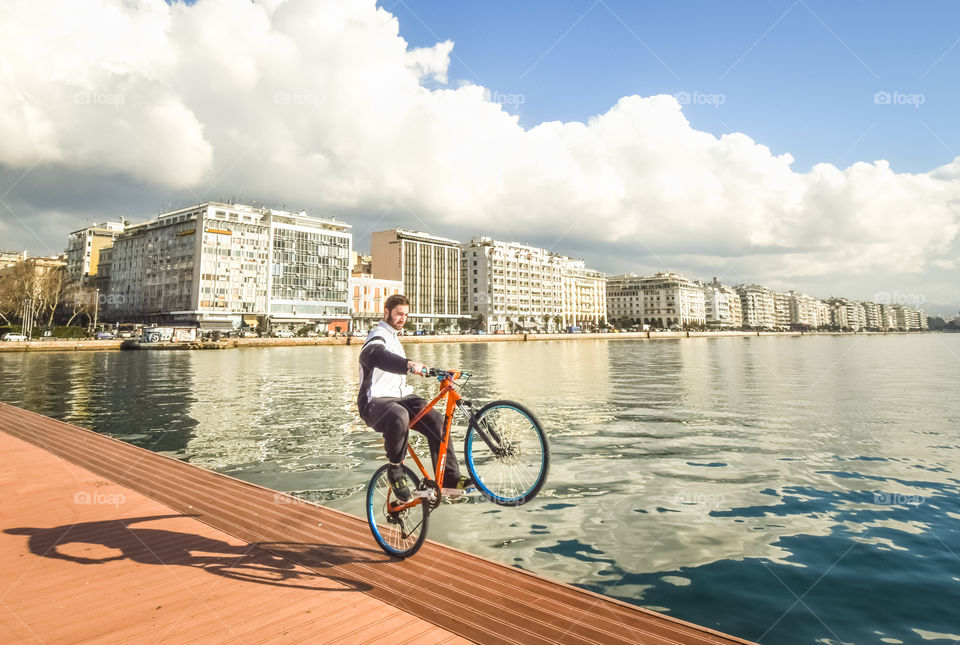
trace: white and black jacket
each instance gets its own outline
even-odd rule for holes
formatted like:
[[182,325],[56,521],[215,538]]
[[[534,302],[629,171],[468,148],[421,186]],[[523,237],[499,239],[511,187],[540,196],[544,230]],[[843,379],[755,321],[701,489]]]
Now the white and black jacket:
[[406,383],[407,359],[403,348],[398,338],[398,332],[383,320],[369,332],[360,354],[359,363],[360,385],[357,402],[359,411],[362,418],[367,403],[373,398],[386,397],[402,397],[413,393],[413,388]]

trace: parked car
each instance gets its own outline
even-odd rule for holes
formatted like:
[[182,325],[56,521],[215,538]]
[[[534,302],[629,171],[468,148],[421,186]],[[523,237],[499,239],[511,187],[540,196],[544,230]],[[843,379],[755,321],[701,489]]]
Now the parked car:
[[96,334],[96,340],[113,340],[116,336],[111,332],[100,332]]
[[293,338],[294,336],[293,332],[286,330],[276,330],[273,334],[274,337],[279,338]]
[[27,336],[22,334],[10,333],[5,333],[0,340],[7,342],[24,342],[28,340]]
[[250,330],[244,330],[239,332],[239,337],[244,338],[253,338],[258,336],[257,332]]

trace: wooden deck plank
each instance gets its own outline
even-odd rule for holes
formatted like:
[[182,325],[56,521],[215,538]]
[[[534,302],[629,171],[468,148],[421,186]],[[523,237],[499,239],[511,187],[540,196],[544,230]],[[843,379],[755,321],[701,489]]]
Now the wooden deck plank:
[[[171,602],[164,613],[190,617],[197,637],[230,639],[231,631],[216,622],[221,613],[241,626],[262,623],[248,635],[270,634],[283,641],[317,638],[317,627],[327,625],[330,638],[376,640],[375,621],[343,623],[343,634],[317,613],[296,610],[304,603],[295,592],[280,593],[262,581],[222,579],[223,589],[209,595],[210,606],[182,610],[189,598],[210,583],[201,579],[215,577],[197,567],[192,536],[212,531],[219,566],[225,566],[224,544],[237,548],[253,545],[262,561],[284,562],[296,570],[309,571],[319,587],[301,590],[305,594],[341,595],[351,604],[354,596],[390,606],[362,616],[382,619],[410,638],[440,641],[454,637],[492,643],[614,643],[618,642],[731,643],[744,641],[427,541],[418,555],[402,562],[388,557],[378,550],[363,519],[305,502],[26,411],[0,404],[0,430],[60,457],[47,462],[48,478],[58,486],[32,477],[0,477],[4,490],[39,501],[23,510],[21,527],[83,526],[86,546],[71,545],[73,558],[113,547],[123,553],[123,562],[139,569],[187,569],[187,573],[150,574],[163,583],[158,592],[138,589],[139,577],[103,576],[104,564],[75,597],[64,599],[64,611],[82,607],[87,590],[141,608],[169,591],[187,598]],[[175,514],[192,529],[181,528],[140,548],[128,541],[117,541],[117,529],[89,518],[150,517]],[[229,591],[236,585],[258,585],[264,598],[284,597],[286,610],[251,612],[243,593]],[[128,496],[112,515],[98,504],[83,506],[72,502],[76,491]],[[0,571],[16,574],[26,566],[22,536],[19,546],[0,538],[0,552],[5,555]],[[17,597],[12,607],[35,620],[49,604],[34,596]],[[134,535],[151,535],[143,532],[173,518],[133,524]],[[154,635],[168,625],[161,618],[141,625],[146,634]],[[469,600],[444,592],[459,585],[471,588]],[[49,576],[33,585],[33,594],[50,585]],[[130,639],[137,629],[129,624],[118,627]],[[22,633],[8,618],[0,627]],[[30,554],[34,560],[51,560],[62,568],[63,561]]]

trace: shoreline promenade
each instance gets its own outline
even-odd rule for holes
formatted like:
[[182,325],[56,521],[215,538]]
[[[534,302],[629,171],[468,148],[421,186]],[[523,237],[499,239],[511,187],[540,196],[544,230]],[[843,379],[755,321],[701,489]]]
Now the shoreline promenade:
[[542,643],[743,643],[748,642],[428,541],[417,556],[400,562],[377,550],[364,520],[151,452],[102,435],[0,403],[0,447],[7,463],[0,476],[4,507],[0,537],[4,584],[0,590],[0,642],[188,642],[497,643],[531,645]]
[[[773,331],[665,331],[661,332],[644,332],[553,334],[530,333],[526,334],[491,334],[475,335],[471,334],[405,335],[400,338],[402,343],[460,343],[604,340],[613,341],[636,340],[661,340],[691,338],[756,337],[777,336],[865,336],[910,335],[936,333],[927,331],[847,332],[812,331],[808,332],[790,331],[779,332]],[[142,344],[139,349],[163,350],[218,349],[270,347],[333,345],[362,345],[363,338],[341,336],[310,338],[306,337],[288,338],[232,338],[214,342],[196,343],[164,343]],[[122,340],[48,340],[24,342],[0,342],[0,352],[89,351],[105,351],[121,349]]]

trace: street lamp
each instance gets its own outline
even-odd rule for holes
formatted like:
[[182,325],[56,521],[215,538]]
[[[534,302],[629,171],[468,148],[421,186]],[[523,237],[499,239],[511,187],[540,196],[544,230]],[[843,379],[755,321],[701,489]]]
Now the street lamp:
[[95,304],[94,302],[95,308],[94,314],[93,331],[94,335],[96,336],[97,330],[98,308],[99,300],[99,290],[98,287],[95,291]]

